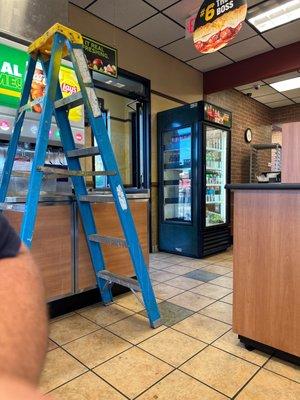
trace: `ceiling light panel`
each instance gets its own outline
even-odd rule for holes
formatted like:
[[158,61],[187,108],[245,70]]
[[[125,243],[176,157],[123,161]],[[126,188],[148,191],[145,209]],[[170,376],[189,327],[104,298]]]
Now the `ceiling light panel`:
[[257,28],[260,32],[264,32],[268,30],[287,23],[294,20],[300,18],[300,0],[288,0],[284,1],[280,0],[275,0],[263,3],[249,10],[247,18],[249,22]]
[[277,82],[271,83],[270,86],[271,86],[275,89],[280,92],[283,92],[291,90],[300,88],[300,77],[296,77],[296,78],[289,79]]

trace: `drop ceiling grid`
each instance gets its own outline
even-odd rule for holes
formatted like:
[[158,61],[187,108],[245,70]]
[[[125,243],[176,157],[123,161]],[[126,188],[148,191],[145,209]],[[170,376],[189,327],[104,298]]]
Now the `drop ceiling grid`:
[[[124,8],[125,0],[71,0],[69,1],[102,19],[122,29],[136,37],[187,64],[203,72],[209,71],[219,67],[219,64],[210,63],[210,54],[198,54],[193,49],[184,51],[184,47],[192,46],[192,39],[188,40],[185,39],[185,19],[192,13],[197,11],[202,3],[202,0],[127,0]],[[246,20],[240,33],[230,44],[216,53],[220,55],[219,59],[225,60],[222,65],[233,63],[273,49],[281,46],[276,46],[276,41],[282,40],[281,32],[285,25],[269,30],[263,34],[260,32]],[[297,30],[300,20],[291,21],[291,33],[294,41],[300,34],[300,26]],[[269,2],[271,0],[248,0],[248,8],[250,9],[260,4]],[[164,26],[164,35],[159,32],[151,35],[151,29],[159,30]],[[196,66],[202,64],[209,65],[209,67],[202,69]],[[117,5],[120,8],[118,17],[116,11],[112,12]],[[248,47],[250,52],[244,51],[243,46],[243,42]],[[181,56],[180,52],[185,52],[185,54],[191,54],[191,57]],[[285,45],[288,40],[285,34]],[[104,11],[101,15],[101,5]],[[242,58],[240,55],[242,48],[243,51]],[[186,46],[184,46],[184,39],[186,42]],[[193,61],[199,59],[199,62]],[[207,61],[202,58],[206,57]]]

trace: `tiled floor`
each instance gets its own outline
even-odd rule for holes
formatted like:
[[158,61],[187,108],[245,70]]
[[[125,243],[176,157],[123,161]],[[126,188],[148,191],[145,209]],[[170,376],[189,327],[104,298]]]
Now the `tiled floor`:
[[131,293],[115,298],[115,303],[107,308],[100,305],[89,307],[51,321],[50,328],[48,354],[40,385],[42,392],[51,394],[54,400],[121,400],[127,399],[150,400],[218,400],[232,399],[243,400],[300,400],[300,369],[292,365],[257,351],[248,352],[241,344],[231,329],[232,315],[232,253],[229,251],[203,260],[199,260],[162,253],[151,255],[150,272],[164,324],[156,330],[149,328],[143,306]]

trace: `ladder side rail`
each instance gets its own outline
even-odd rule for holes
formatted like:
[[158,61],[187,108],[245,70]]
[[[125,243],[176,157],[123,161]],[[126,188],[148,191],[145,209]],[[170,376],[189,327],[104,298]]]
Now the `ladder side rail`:
[[[100,279],[97,273],[105,269],[105,263],[102,251],[99,243],[88,240],[88,236],[97,233],[97,229],[91,204],[80,202],[80,196],[88,194],[84,177],[82,176],[71,176],[72,183],[75,190],[75,196],[77,201],[77,205],[81,219],[82,225],[85,233],[87,246],[88,246],[90,255],[98,286],[100,290],[103,302],[107,304],[113,301],[112,295],[110,287],[106,287],[106,280]],[[59,108],[54,110],[55,117],[60,133],[61,140],[65,154],[69,151],[75,150],[76,148],[68,116],[68,112],[63,108]],[[80,171],[81,167],[79,159],[66,157],[69,170]],[[56,93],[56,100],[62,99],[62,94],[59,82],[58,81]],[[43,63],[43,68],[47,71],[48,67],[47,63]]]
[[6,158],[4,163],[1,180],[0,191],[0,203],[6,202],[5,201],[9,185],[10,179],[18,144],[23,123],[25,115],[25,112],[19,113],[20,108],[27,104],[28,102],[31,88],[31,84],[33,77],[36,65],[36,60],[30,56],[26,75],[23,89],[18,109],[15,117],[14,126],[9,145]]
[[61,63],[63,47],[65,41],[62,35],[56,33],[54,37],[53,45],[50,59],[46,62],[49,63],[48,75],[46,73],[46,80],[47,84],[42,113],[40,118],[36,144],[31,173],[29,181],[28,193],[26,201],[26,212],[23,217],[21,228],[20,236],[23,242],[30,248],[32,244],[32,240],[36,219],[43,173],[37,170],[37,167],[44,165],[49,137],[48,134],[50,128],[57,85],[60,65]]
[[113,170],[118,173],[113,176],[109,176],[108,179],[126,241],[127,241],[130,255],[137,278],[140,284],[144,302],[151,325],[154,326],[160,322],[160,315],[149,275],[131,213],[123,186],[117,164],[112,147],[101,113],[95,93],[92,80],[83,51],[81,46],[72,45],[67,41],[70,55],[77,77],[81,90],[89,120],[106,170]]

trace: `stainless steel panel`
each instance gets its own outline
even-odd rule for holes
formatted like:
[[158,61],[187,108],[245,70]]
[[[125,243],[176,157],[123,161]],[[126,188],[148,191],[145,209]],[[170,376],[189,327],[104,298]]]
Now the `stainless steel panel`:
[[58,22],[68,26],[68,1],[66,0],[0,0],[0,31],[11,37],[31,42],[41,35],[53,25]]

